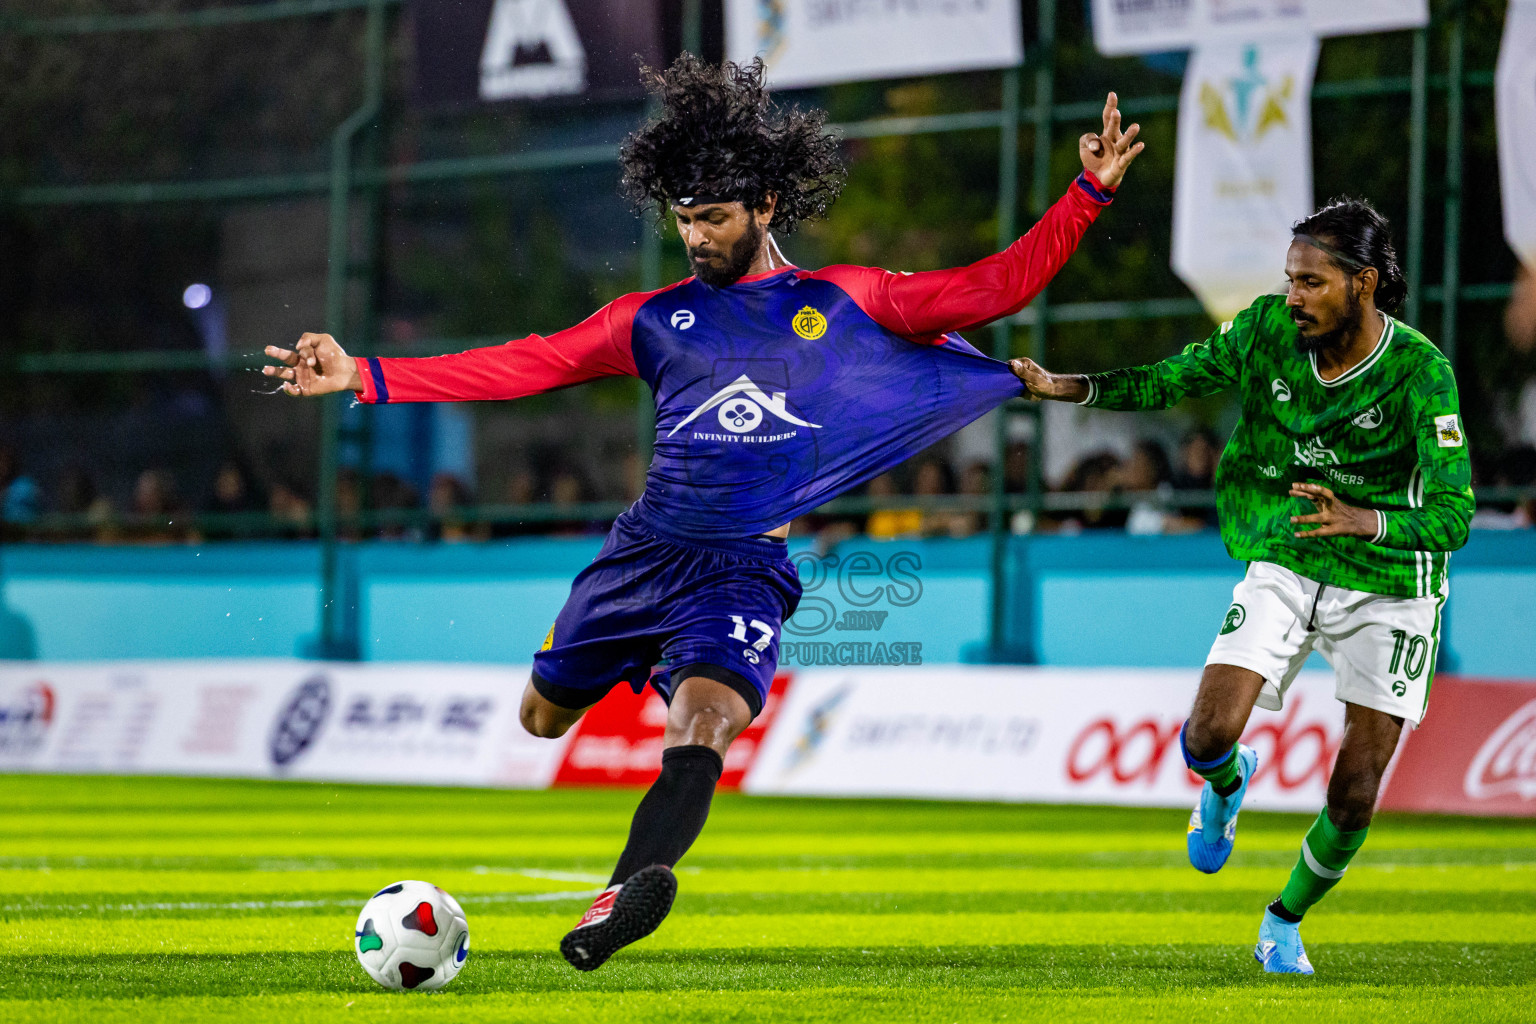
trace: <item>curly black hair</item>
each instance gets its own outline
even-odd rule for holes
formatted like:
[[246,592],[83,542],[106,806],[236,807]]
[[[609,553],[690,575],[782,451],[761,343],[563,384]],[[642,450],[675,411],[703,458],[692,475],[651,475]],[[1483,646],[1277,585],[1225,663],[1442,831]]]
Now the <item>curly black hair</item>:
[[1395,312],[1407,298],[1407,286],[1392,239],[1390,224],[1366,199],[1352,197],[1339,197],[1293,225],[1293,233],[1316,237],[1335,251],[1329,254],[1329,261],[1350,276],[1365,267],[1375,267],[1379,275],[1374,298],[1375,306],[1389,313]]
[[764,84],[765,67],[759,58],[746,65],[727,62],[715,66],[685,52],[665,72],[642,66],[641,75],[647,89],[661,100],[663,111],[629,136],[621,147],[622,192],[642,212],[654,202],[662,214],[679,196],[712,195],[741,201],[751,208],[761,208],[769,191],[777,194],[777,204],[770,228],[788,235],[802,221],[823,216],[842,189],[846,176],[837,138],[826,132],[824,111],[783,108],[772,103]]

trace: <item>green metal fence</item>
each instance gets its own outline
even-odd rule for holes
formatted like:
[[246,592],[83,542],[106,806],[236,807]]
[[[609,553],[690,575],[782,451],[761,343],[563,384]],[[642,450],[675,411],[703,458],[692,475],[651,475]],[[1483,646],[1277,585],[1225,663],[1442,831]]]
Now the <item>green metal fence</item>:
[[[45,36],[171,31],[364,11],[365,55],[361,103],[333,132],[329,171],[198,180],[66,185],[35,184],[0,193],[0,202],[24,208],[206,203],[328,194],[330,221],[326,329],[358,350],[385,351],[370,334],[371,295],[360,314],[346,307],[351,261],[347,235],[358,196],[376,204],[384,186],[500,177],[611,163],[618,145],[591,145],[384,165],[378,162],[380,121],[384,108],[388,19],[403,0],[273,0],[267,3],[180,12],[0,20],[0,32]],[[1441,305],[1439,344],[1455,361],[1460,304],[1507,299],[1509,285],[1460,282],[1465,91],[1491,89],[1493,71],[1464,69],[1464,10],[1454,1],[1431,6],[1446,47],[1446,75],[1430,74],[1430,28],[1411,32],[1411,73],[1404,77],[1369,77],[1318,83],[1311,94],[1314,104],[1365,96],[1408,95],[1411,107],[1406,254],[1410,322],[1422,322],[1425,305]],[[1030,213],[1042,214],[1052,198],[1051,139],[1057,122],[1095,122],[1101,100],[1057,101],[1057,0],[1038,0],[1034,38],[1024,67],[1004,70],[999,108],[917,117],[885,117],[836,125],[846,139],[985,130],[998,132],[997,246],[1004,247],[1015,238],[1019,188],[1019,127],[1033,128],[1028,192]],[[1037,405],[1014,401],[996,419],[997,463],[990,497],[956,496],[938,501],[838,499],[820,511],[858,515],[878,507],[923,505],[989,513],[992,547],[991,634],[995,653],[1004,657],[1005,577],[1009,517],[1014,512],[1124,505],[1136,495],[1047,494],[1041,482],[1041,443],[1033,444],[1029,488],[1023,493],[1007,493],[1001,467],[1010,416],[1034,417],[1037,440],[1043,428]],[[318,655],[355,658],[358,645],[342,605],[341,529],[431,522],[428,511],[369,512],[339,524],[336,499],[342,397],[324,399],[319,497],[312,525],[324,552]],[[1185,297],[1057,304],[1044,292],[1030,307],[992,328],[992,350],[1003,359],[1015,353],[1016,335],[1025,328],[1028,353],[1043,361],[1054,325],[1093,321],[1143,320],[1204,315],[1198,301]],[[34,374],[125,373],[254,365],[253,357],[233,356],[216,364],[207,354],[179,351],[29,353],[14,359],[15,371]],[[1444,280],[1428,287],[1424,283],[1430,97],[1444,97],[1446,160],[1443,172]],[[526,522],[613,517],[624,503],[598,502],[560,509],[542,505],[487,505],[454,511],[467,522]],[[641,229],[641,288],[660,286],[660,239],[653,230]],[[261,526],[262,516],[197,516],[191,526],[213,535]],[[1131,118],[1177,109],[1177,94],[1127,98],[1121,108]],[[428,354],[505,340],[485,338],[428,341],[389,354]],[[701,33],[698,0],[685,0],[684,47],[698,52]],[[653,429],[649,398],[642,384],[635,438],[647,454]],[[88,526],[80,517],[47,517],[40,528],[66,532]],[[1178,505],[1210,505],[1209,491],[1176,495]],[[1513,491],[1489,497],[1525,497],[1526,491]]]

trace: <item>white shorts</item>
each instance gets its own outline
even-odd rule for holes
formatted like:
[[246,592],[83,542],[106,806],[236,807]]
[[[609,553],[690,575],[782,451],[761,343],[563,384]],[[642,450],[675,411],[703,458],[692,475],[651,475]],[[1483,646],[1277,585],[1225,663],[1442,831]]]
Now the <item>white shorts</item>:
[[1438,651],[1441,613],[1447,593],[1415,598],[1394,597],[1320,585],[1316,582],[1271,562],[1252,562],[1244,579],[1234,588],[1233,601],[1205,664],[1226,664],[1253,670],[1266,680],[1255,705],[1270,710],[1281,710],[1285,693],[1315,648],[1336,670],[1336,698],[1419,723],[1425,714]]

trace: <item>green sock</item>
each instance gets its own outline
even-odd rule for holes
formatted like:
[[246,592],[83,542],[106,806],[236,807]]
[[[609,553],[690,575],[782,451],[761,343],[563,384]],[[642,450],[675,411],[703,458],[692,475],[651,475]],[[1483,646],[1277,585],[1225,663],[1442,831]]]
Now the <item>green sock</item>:
[[1298,920],[1339,881],[1351,860],[1366,838],[1368,828],[1345,832],[1338,829],[1330,820],[1325,807],[1304,837],[1301,854],[1277,902]]
[[1228,755],[1213,767],[1207,768],[1197,767],[1190,769],[1210,783],[1217,792],[1226,795],[1235,790],[1239,780],[1240,768],[1237,753],[1238,747],[1235,743]]

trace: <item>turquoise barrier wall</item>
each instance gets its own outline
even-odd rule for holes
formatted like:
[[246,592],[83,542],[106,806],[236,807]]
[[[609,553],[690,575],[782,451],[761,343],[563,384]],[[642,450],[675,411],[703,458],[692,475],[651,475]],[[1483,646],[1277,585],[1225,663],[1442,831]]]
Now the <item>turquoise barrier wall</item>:
[[[201,548],[109,548],[78,546],[16,546],[0,551],[0,656],[62,660],[186,657],[289,657],[303,652],[313,630],[319,554],[311,544],[217,544]],[[1010,649],[1043,664],[1199,667],[1243,569],[1228,559],[1213,532],[1180,537],[1129,537],[1117,534],[1012,539],[1009,562]],[[569,589],[570,579],[597,553],[601,537],[525,539],[482,545],[365,544],[347,551],[365,659],[522,663],[538,647]],[[987,636],[989,542],[976,539],[846,543],[818,559],[802,541],[792,547],[808,591],[783,638],[788,665],[920,656],[925,664],[975,658]],[[1536,533],[1479,533],[1455,558],[1444,645],[1449,666],[1469,676],[1536,678]]]

